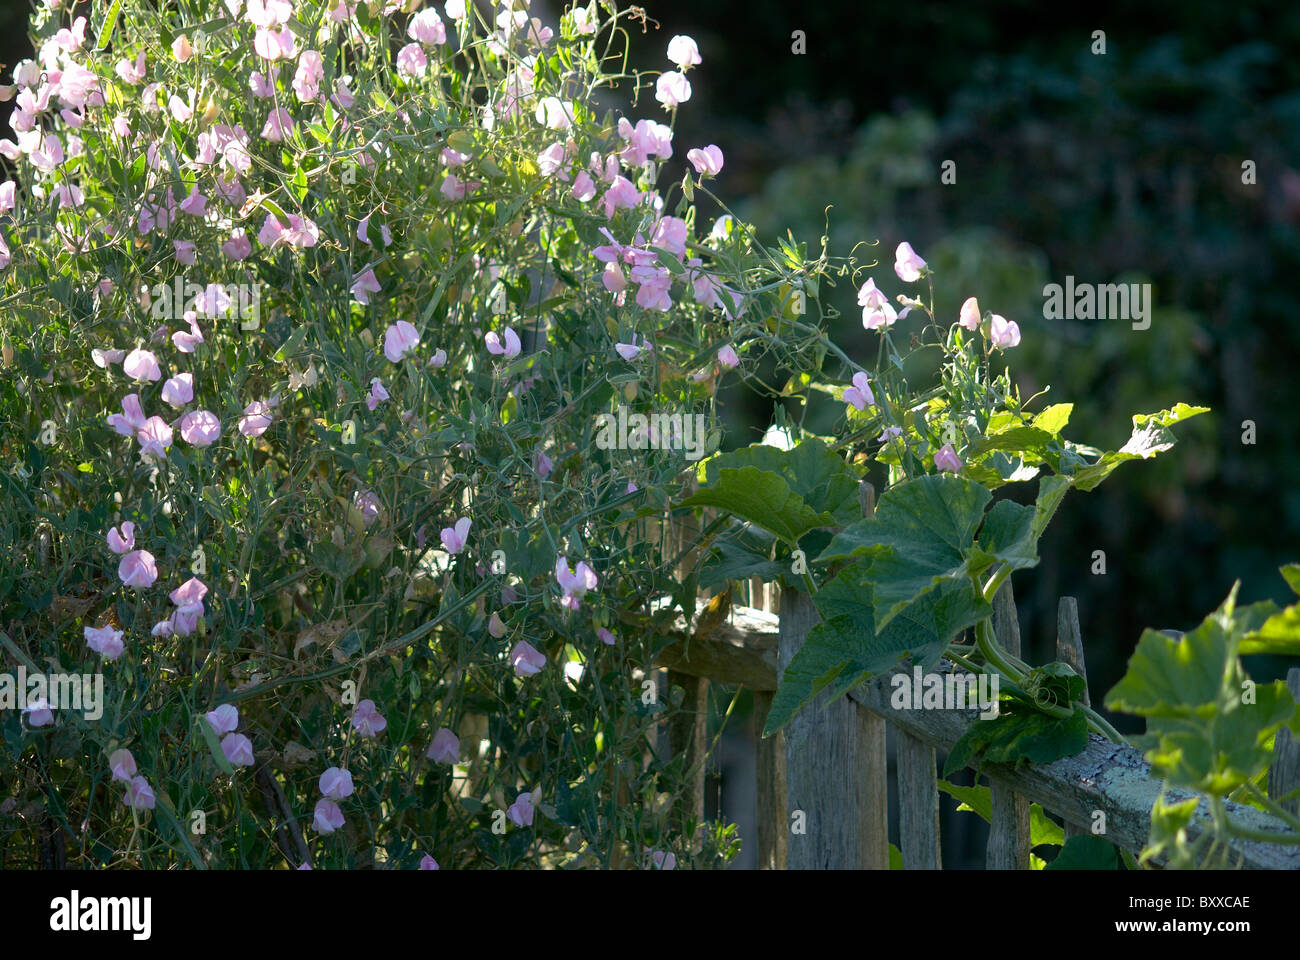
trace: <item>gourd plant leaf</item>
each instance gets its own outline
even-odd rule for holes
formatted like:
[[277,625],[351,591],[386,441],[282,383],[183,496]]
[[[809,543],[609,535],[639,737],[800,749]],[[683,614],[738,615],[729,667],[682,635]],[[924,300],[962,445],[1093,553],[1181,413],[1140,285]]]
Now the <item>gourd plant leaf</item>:
[[1121,463],[1136,459],[1149,459],[1171,448],[1177,439],[1169,428],[1182,421],[1208,411],[1209,407],[1195,407],[1181,402],[1170,408],[1151,414],[1138,414],[1133,416],[1133,431],[1129,440],[1120,450],[1103,452],[1096,462],[1075,467],[1071,475],[1074,487],[1089,492],[1102,482]]
[[1122,679],[1105,698],[1108,709],[1148,717],[1148,732],[1134,741],[1144,749],[1155,776],[1214,795],[1225,795],[1266,770],[1271,760],[1269,740],[1283,724],[1300,733],[1300,714],[1283,681],[1257,684],[1250,680],[1240,661],[1243,639],[1267,623],[1275,607],[1270,601],[1236,608],[1237,582],[1223,604],[1194,630],[1177,639],[1151,629],[1144,632]]
[[1055,859],[1043,869],[1050,870],[1119,870],[1120,863],[1116,848],[1108,841],[1099,836],[1091,835],[1081,835],[1068,839]]
[[990,607],[976,596],[968,581],[948,582],[924,595],[877,632],[871,596],[871,572],[864,563],[848,567],[821,587],[813,599],[823,620],[813,628],[786,669],[770,710],[763,736],[774,734],[806,703],[823,690],[830,687],[829,701],[859,683],[892,667],[905,657],[926,669],[938,662],[950,638],[992,613]]
[[1066,718],[1059,718],[1028,707],[1004,707],[996,718],[975,721],[954,745],[948,756],[944,769],[945,778],[965,766],[974,764],[979,768],[988,763],[1020,765],[1027,763],[1047,763],[1080,753],[1088,744],[1087,717],[1077,706]]
[[758,526],[789,542],[793,542],[809,530],[835,522],[830,514],[813,510],[778,474],[751,466],[719,469],[710,483],[679,504],[686,507],[705,506],[717,507]]
[[811,437],[803,440],[788,451],[769,445],[755,445],[715,457],[705,462],[703,467],[707,484],[712,484],[719,471],[729,468],[753,467],[779,475],[794,493],[816,513],[830,513],[835,525],[844,526],[861,518],[858,494],[860,479],[840,455],[834,453],[819,438]]
[[[1265,621],[1242,638],[1240,649],[1241,655],[1266,654],[1300,656],[1300,602],[1275,612],[1270,612]],[[1281,574],[1293,591],[1300,593],[1300,564],[1290,564],[1280,568]]]
[[701,568],[699,586],[706,588],[729,581],[757,577],[771,583],[790,571],[790,563],[772,559],[776,540],[771,533],[753,524],[739,525],[723,534],[714,542],[711,554]]
[[[991,822],[992,814],[991,789],[983,785],[963,786],[939,779],[936,784],[940,790],[959,801],[958,810],[974,812],[987,822]],[[1030,809],[1030,846],[1062,846],[1065,842],[1063,828],[1049,818],[1040,804],[1032,803]]]

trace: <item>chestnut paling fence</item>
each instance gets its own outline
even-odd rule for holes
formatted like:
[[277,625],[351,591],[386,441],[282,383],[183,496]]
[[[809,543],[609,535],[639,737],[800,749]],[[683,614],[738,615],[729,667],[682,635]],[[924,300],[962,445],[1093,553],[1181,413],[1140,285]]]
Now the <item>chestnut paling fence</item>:
[[[977,718],[976,710],[897,710],[890,707],[891,673],[875,678],[828,705],[823,694],[803,708],[777,735],[756,741],[756,842],[759,869],[884,869],[889,867],[887,725],[894,727],[899,848],[904,869],[938,869],[942,867],[936,753],[948,751]],[[659,656],[656,666],[667,670],[669,685],[685,689],[685,700],[668,724],[669,750],[686,757],[691,774],[687,813],[703,820],[708,751],[708,685],[743,685],[753,692],[756,728],[761,730],[781,675],[820,616],[807,595],[757,580],[743,585],[749,606],[733,606],[727,621],[704,632],[686,628]],[[989,869],[1030,869],[1030,803],[1037,803],[1063,820],[1066,838],[1092,831],[1104,813],[1104,837],[1121,850],[1138,855],[1148,841],[1151,809],[1162,787],[1139,750],[1090,734],[1087,748],[1080,755],[1018,769],[986,764],[981,771],[991,783],[992,813],[986,860]],[[1277,735],[1267,793],[1293,812],[1300,812],[1300,800],[1279,800],[1300,786],[1300,745],[1284,727]],[[1246,868],[1300,869],[1300,847],[1234,838],[1229,863]],[[1059,600],[1056,656],[1087,678],[1077,608],[1073,597]],[[994,628],[1000,645],[1019,656],[1021,635],[1009,580],[994,598]],[[1285,822],[1255,808],[1228,801],[1225,808],[1234,820],[1255,831],[1291,833]],[[1191,841],[1212,828],[1207,803],[1201,803],[1187,833]],[[861,500],[865,516],[873,511],[875,491],[864,481]],[[1300,667],[1288,672],[1288,688],[1300,700]],[[1176,803],[1196,794],[1167,787],[1165,800]],[[677,534],[686,543],[698,526],[677,521]]]

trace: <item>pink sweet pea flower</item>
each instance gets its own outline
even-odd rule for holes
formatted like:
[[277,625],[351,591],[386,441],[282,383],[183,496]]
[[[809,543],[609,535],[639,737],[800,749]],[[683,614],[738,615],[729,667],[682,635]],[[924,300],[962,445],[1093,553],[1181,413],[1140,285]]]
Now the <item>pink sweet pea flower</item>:
[[869,278],[859,290],[858,304],[863,307],[863,326],[867,330],[890,327],[897,319],[897,313],[884,294],[875,287],[874,280]]
[[124,650],[123,632],[108,625],[99,628],[83,627],[83,634],[89,648],[109,660],[114,660],[121,656]]
[[148,589],[156,580],[158,575],[155,560],[152,554],[144,550],[136,550],[123,556],[118,568],[118,574],[124,586],[140,589]]
[[922,270],[926,267],[926,262],[915,253],[909,243],[901,242],[896,249],[895,272],[903,282],[912,283],[920,279]]
[[172,42],[171,49],[173,56],[178,62],[183,63],[187,61],[193,56],[194,52],[193,48],[187,36],[183,34],[176,37]]
[[319,789],[326,798],[340,800],[352,795],[354,788],[352,777],[349,770],[333,766],[326,769],[322,774],[319,780]]
[[375,737],[387,727],[387,721],[377,710],[373,700],[366,699],[359,702],[356,706],[352,720],[353,728],[363,737]]
[[552,473],[554,466],[553,460],[543,451],[538,450],[534,455],[533,460],[533,469],[538,478],[544,480]]
[[107,544],[112,552],[119,555],[126,553],[134,549],[134,523],[129,520],[120,524],[120,533],[118,528],[110,528],[106,536]]
[[123,413],[108,415],[107,421],[119,435],[132,436],[145,426],[146,419],[142,411],[139,395],[132,393],[124,397],[121,402]]
[[32,701],[22,709],[21,714],[26,716],[29,727],[34,728],[39,728],[52,725],[54,721],[52,709],[46,699],[42,697]]
[[181,438],[187,443],[198,448],[208,447],[219,438],[221,429],[219,420],[214,414],[206,410],[198,410],[189,412],[183,415],[178,422]]
[[875,439],[879,442],[886,443],[902,435],[902,428],[897,426],[891,426],[884,429],[880,435]]
[[720,348],[717,355],[718,362],[723,368],[732,369],[739,365],[740,360],[736,351],[732,345],[728,344]]
[[534,675],[541,671],[546,663],[546,656],[525,641],[519,640],[510,651],[510,661],[517,676],[521,678]]
[[429,360],[429,366],[435,369],[440,369],[446,365],[448,357],[445,349],[438,348]]
[[686,70],[702,62],[696,41],[688,35],[675,35],[669,42],[667,50],[667,56],[670,61],[677,65],[680,70]]
[[441,45],[446,43],[446,35],[445,26],[435,10],[431,8],[426,8],[418,13],[408,24],[407,35],[418,42],[427,46]]
[[420,341],[420,336],[413,324],[403,320],[389,326],[385,332],[384,353],[389,362],[398,363],[405,356],[414,351]]
[[616,642],[616,636],[609,630],[602,627],[597,630],[597,636],[604,644],[613,646]]
[[376,495],[371,491],[358,491],[354,492],[352,503],[355,510],[360,514],[363,526],[368,527],[374,523],[378,517],[380,510],[380,504]]
[[339,807],[334,801],[327,799],[322,799],[317,802],[314,812],[313,829],[322,834],[331,834],[343,826],[345,822],[342,812]]
[[519,794],[516,800],[507,810],[507,817],[516,825],[522,827],[532,825],[534,817],[534,802],[530,793],[526,792]]
[[460,746],[459,741],[455,734],[448,728],[442,728],[437,731],[425,756],[436,763],[449,764],[447,765],[458,763]]
[[251,766],[254,762],[254,756],[251,742],[244,734],[232,733],[223,738],[220,745],[223,753],[232,766]]
[[579,562],[575,571],[570,569],[567,558],[561,556],[557,558],[556,578],[563,591],[562,605],[575,610],[580,606],[581,600],[587,591],[597,586],[597,576],[585,562]]
[[372,378],[370,385],[370,394],[367,400],[367,405],[369,410],[374,411],[381,402],[388,400],[391,397],[385,388],[379,378]]
[[425,854],[420,861],[418,869],[421,870],[439,870],[440,868],[438,863],[432,856]]
[[294,123],[292,117],[284,107],[277,107],[271,111],[260,133],[262,138],[271,142],[280,142],[292,136],[294,131]]
[[655,97],[667,110],[689,100],[692,94],[692,87],[690,81],[681,73],[674,71],[667,71],[657,79]]
[[162,374],[155,355],[149,351],[138,348],[127,355],[122,366],[125,374],[138,382],[148,381],[152,382],[161,379]]
[[219,706],[214,710],[205,714],[205,719],[218,736],[233,733],[237,728],[239,721],[238,708],[232,704],[224,704]]
[[485,337],[486,346],[489,353],[495,355],[502,355],[507,361],[516,357],[521,353],[521,342],[519,337],[512,328],[507,327],[504,332],[504,345],[501,337],[494,331],[487,333]]
[[440,536],[443,545],[449,554],[458,554],[463,550],[466,544],[472,521],[467,517],[462,517],[455,523],[454,527],[442,528]]
[[137,773],[137,764],[130,750],[124,748],[114,751],[109,757],[109,762],[113,781],[114,780],[130,783],[132,779]]
[[146,779],[136,775],[131,780],[127,787],[123,800],[124,804],[136,810],[149,809],[154,809],[156,801],[154,792]]
[[177,261],[185,265],[190,266],[194,265],[196,258],[196,246],[192,241],[173,240],[174,253]]
[[842,395],[842,399],[856,409],[862,411],[875,403],[874,397],[869,385],[867,373],[858,371],[852,378],[853,385],[845,390]]
[[586,203],[595,197],[597,190],[591,177],[585,170],[579,172],[574,180],[571,192],[574,198],[581,203]]
[[178,606],[183,606],[195,604],[201,604],[208,591],[207,586],[200,580],[192,577],[174,590],[169,595],[169,599],[172,604]]
[[253,401],[244,408],[244,415],[239,418],[238,425],[239,432],[246,437],[251,438],[258,437],[265,433],[272,422],[271,408],[265,403],[261,401]]
[[206,212],[207,197],[195,186],[185,200],[179,204],[179,209],[186,214],[197,217],[203,217]]
[[946,444],[935,453],[933,458],[936,468],[941,471],[956,473],[962,468],[962,462],[955,452],[952,444]]
[[254,50],[262,58],[269,61],[275,61],[283,59],[290,59],[297,55],[297,46],[291,29],[286,26],[278,31],[267,28],[259,28],[254,34]]
[[451,201],[458,201],[464,199],[482,185],[478,182],[463,182],[454,174],[448,173],[444,178],[440,187],[440,193],[447,199]]
[[687,152],[687,158],[693,165],[697,173],[703,176],[716,176],[722,168],[724,160],[722,152],[716,145],[711,144],[704,148],[695,148]]
[[193,376],[189,371],[168,379],[161,390],[161,399],[173,407],[180,407],[192,401],[194,397],[193,388]]
[[633,209],[642,201],[642,194],[628,179],[620,175],[616,177],[602,198],[602,203],[607,219],[612,218],[615,211],[619,209]]
[[382,289],[372,269],[367,268],[355,278],[351,287],[351,292],[354,299],[365,306],[370,303],[369,294],[379,293]]
[[410,43],[401,48],[398,53],[396,62],[398,75],[407,79],[413,79],[422,77],[426,74],[428,66],[428,59],[419,43]]
[[617,342],[615,345],[616,352],[625,360],[629,362],[633,360],[644,351],[649,351],[653,349],[651,344],[634,333],[630,343]]
[[1019,344],[1021,337],[1018,325],[1013,321],[1008,321],[1000,315],[992,314],[991,319],[990,338],[993,346],[1002,349],[1013,348]]
[[676,864],[676,857],[672,852],[654,851],[651,856],[651,861],[655,868],[663,870],[671,870],[675,868]]
[[319,84],[324,75],[324,66],[322,56],[316,50],[306,50],[300,55],[296,72],[292,83],[292,87],[298,99],[303,102],[310,102],[319,98]]
[[203,335],[194,318],[189,318],[189,332],[179,331],[172,334],[172,341],[178,351],[187,354],[196,352],[199,345],[205,342]]
[[965,300],[961,306],[958,323],[962,327],[973,332],[978,329],[981,321],[981,314],[976,297],[970,297]]

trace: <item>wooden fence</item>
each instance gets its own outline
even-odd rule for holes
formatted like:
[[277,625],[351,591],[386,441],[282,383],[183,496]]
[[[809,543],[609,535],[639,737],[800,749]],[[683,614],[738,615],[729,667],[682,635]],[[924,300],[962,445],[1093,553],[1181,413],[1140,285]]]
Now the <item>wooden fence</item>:
[[[900,847],[904,869],[939,869],[942,865],[936,756],[947,752],[976,719],[976,710],[897,710],[890,707],[891,674],[882,675],[827,705],[823,695],[805,706],[779,734],[756,743],[756,837],[759,869],[888,869],[888,805],[887,726],[893,726]],[[753,692],[756,728],[761,731],[781,675],[820,616],[807,595],[756,581],[745,585],[749,606],[733,606],[727,623],[703,636],[693,636],[689,624],[661,655],[657,665],[668,670],[668,683],[685,688],[686,699],[669,727],[669,749],[688,758],[692,777],[688,812],[703,820],[708,741],[707,702],[709,683],[743,685]],[[982,771],[991,783],[992,817],[985,864],[991,869],[1030,869],[1030,803],[1037,803],[1063,820],[1066,838],[1089,832],[1104,814],[1104,837],[1119,848],[1137,855],[1148,841],[1151,809],[1161,787],[1139,751],[1091,734],[1087,748],[1076,756],[1016,770],[1004,765],[986,765]],[[1234,839],[1231,862],[1245,868],[1300,869],[1300,847]],[[1277,736],[1267,792],[1276,800],[1300,786],[1300,746],[1284,728]],[[1077,608],[1073,597],[1059,601],[1056,656],[1087,678]],[[999,644],[1018,657],[1021,637],[1009,580],[994,598],[994,625]],[[1227,802],[1232,819],[1255,831],[1291,833],[1284,821],[1249,806]],[[1187,833],[1190,842],[1212,828],[1207,803],[1202,803]],[[1288,674],[1288,689],[1300,700],[1299,667]],[[872,513],[874,493],[863,483],[863,515]],[[1170,787],[1165,796],[1172,803],[1195,795]],[[1300,812],[1300,800],[1283,803],[1292,812]]]

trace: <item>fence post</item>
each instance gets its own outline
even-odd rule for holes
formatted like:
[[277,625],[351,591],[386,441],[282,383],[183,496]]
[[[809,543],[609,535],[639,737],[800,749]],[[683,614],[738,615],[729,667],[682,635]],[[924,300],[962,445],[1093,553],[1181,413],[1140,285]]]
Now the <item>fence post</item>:
[[[1058,602],[1057,625],[1056,658],[1073,668],[1078,675],[1084,678],[1085,684],[1081,700],[1083,704],[1090,706],[1090,697],[1087,685],[1087,673],[1076,599],[1072,597],[1061,597]],[[1066,840],[1077,836],[1090,835],[1090,830],[1066,820],[1064,824],[1064,833]]]
[[[828,704],[825,691],[797,713],[787,725],[785,743],[787,802],[787,864],[790,869],[888,869],[887,808],[887,777],[884,720],[868,712],[846,696]],[[781,592],[778,667],[781,676],[820,617],[809,595],[786,587]],[[869,517],[874,508],[874,489],[864,481],[861,492],[863,514]]]
[[787,856],[789,823],[786,818],[785,736],[783,730],[766,739],[761,737],[773,700],[773,693],[769,691],[753,691],[756,752],[756,817],[758,869],[783,870],[787,868]]
[[[994,780],[991,784],[992,815],[986,860],[987,869],[1029,869],[1029,801]],[[994,597],[993,624],[997,639],[1001,647],[1016,656],[1020,655],[1020,633],[1011,584],[1008,578]]]
[[[1300,744],[1285,726],[1277,731],[1274,743],[1274,757],[1269,771],[1268,784],[1268,795],[1293,814],[1300,814],[1300,796],[1283,802],[1280,798],[1300,787]],[[1287,675],[1287,688],[1294,698],[1300,701],[1300,668],[1291,668]]]
[[907,732],[895,727],[898,788],[900,849],[904,868],[910,870],[941,870],[941,855],[936,757],[935,750]]

